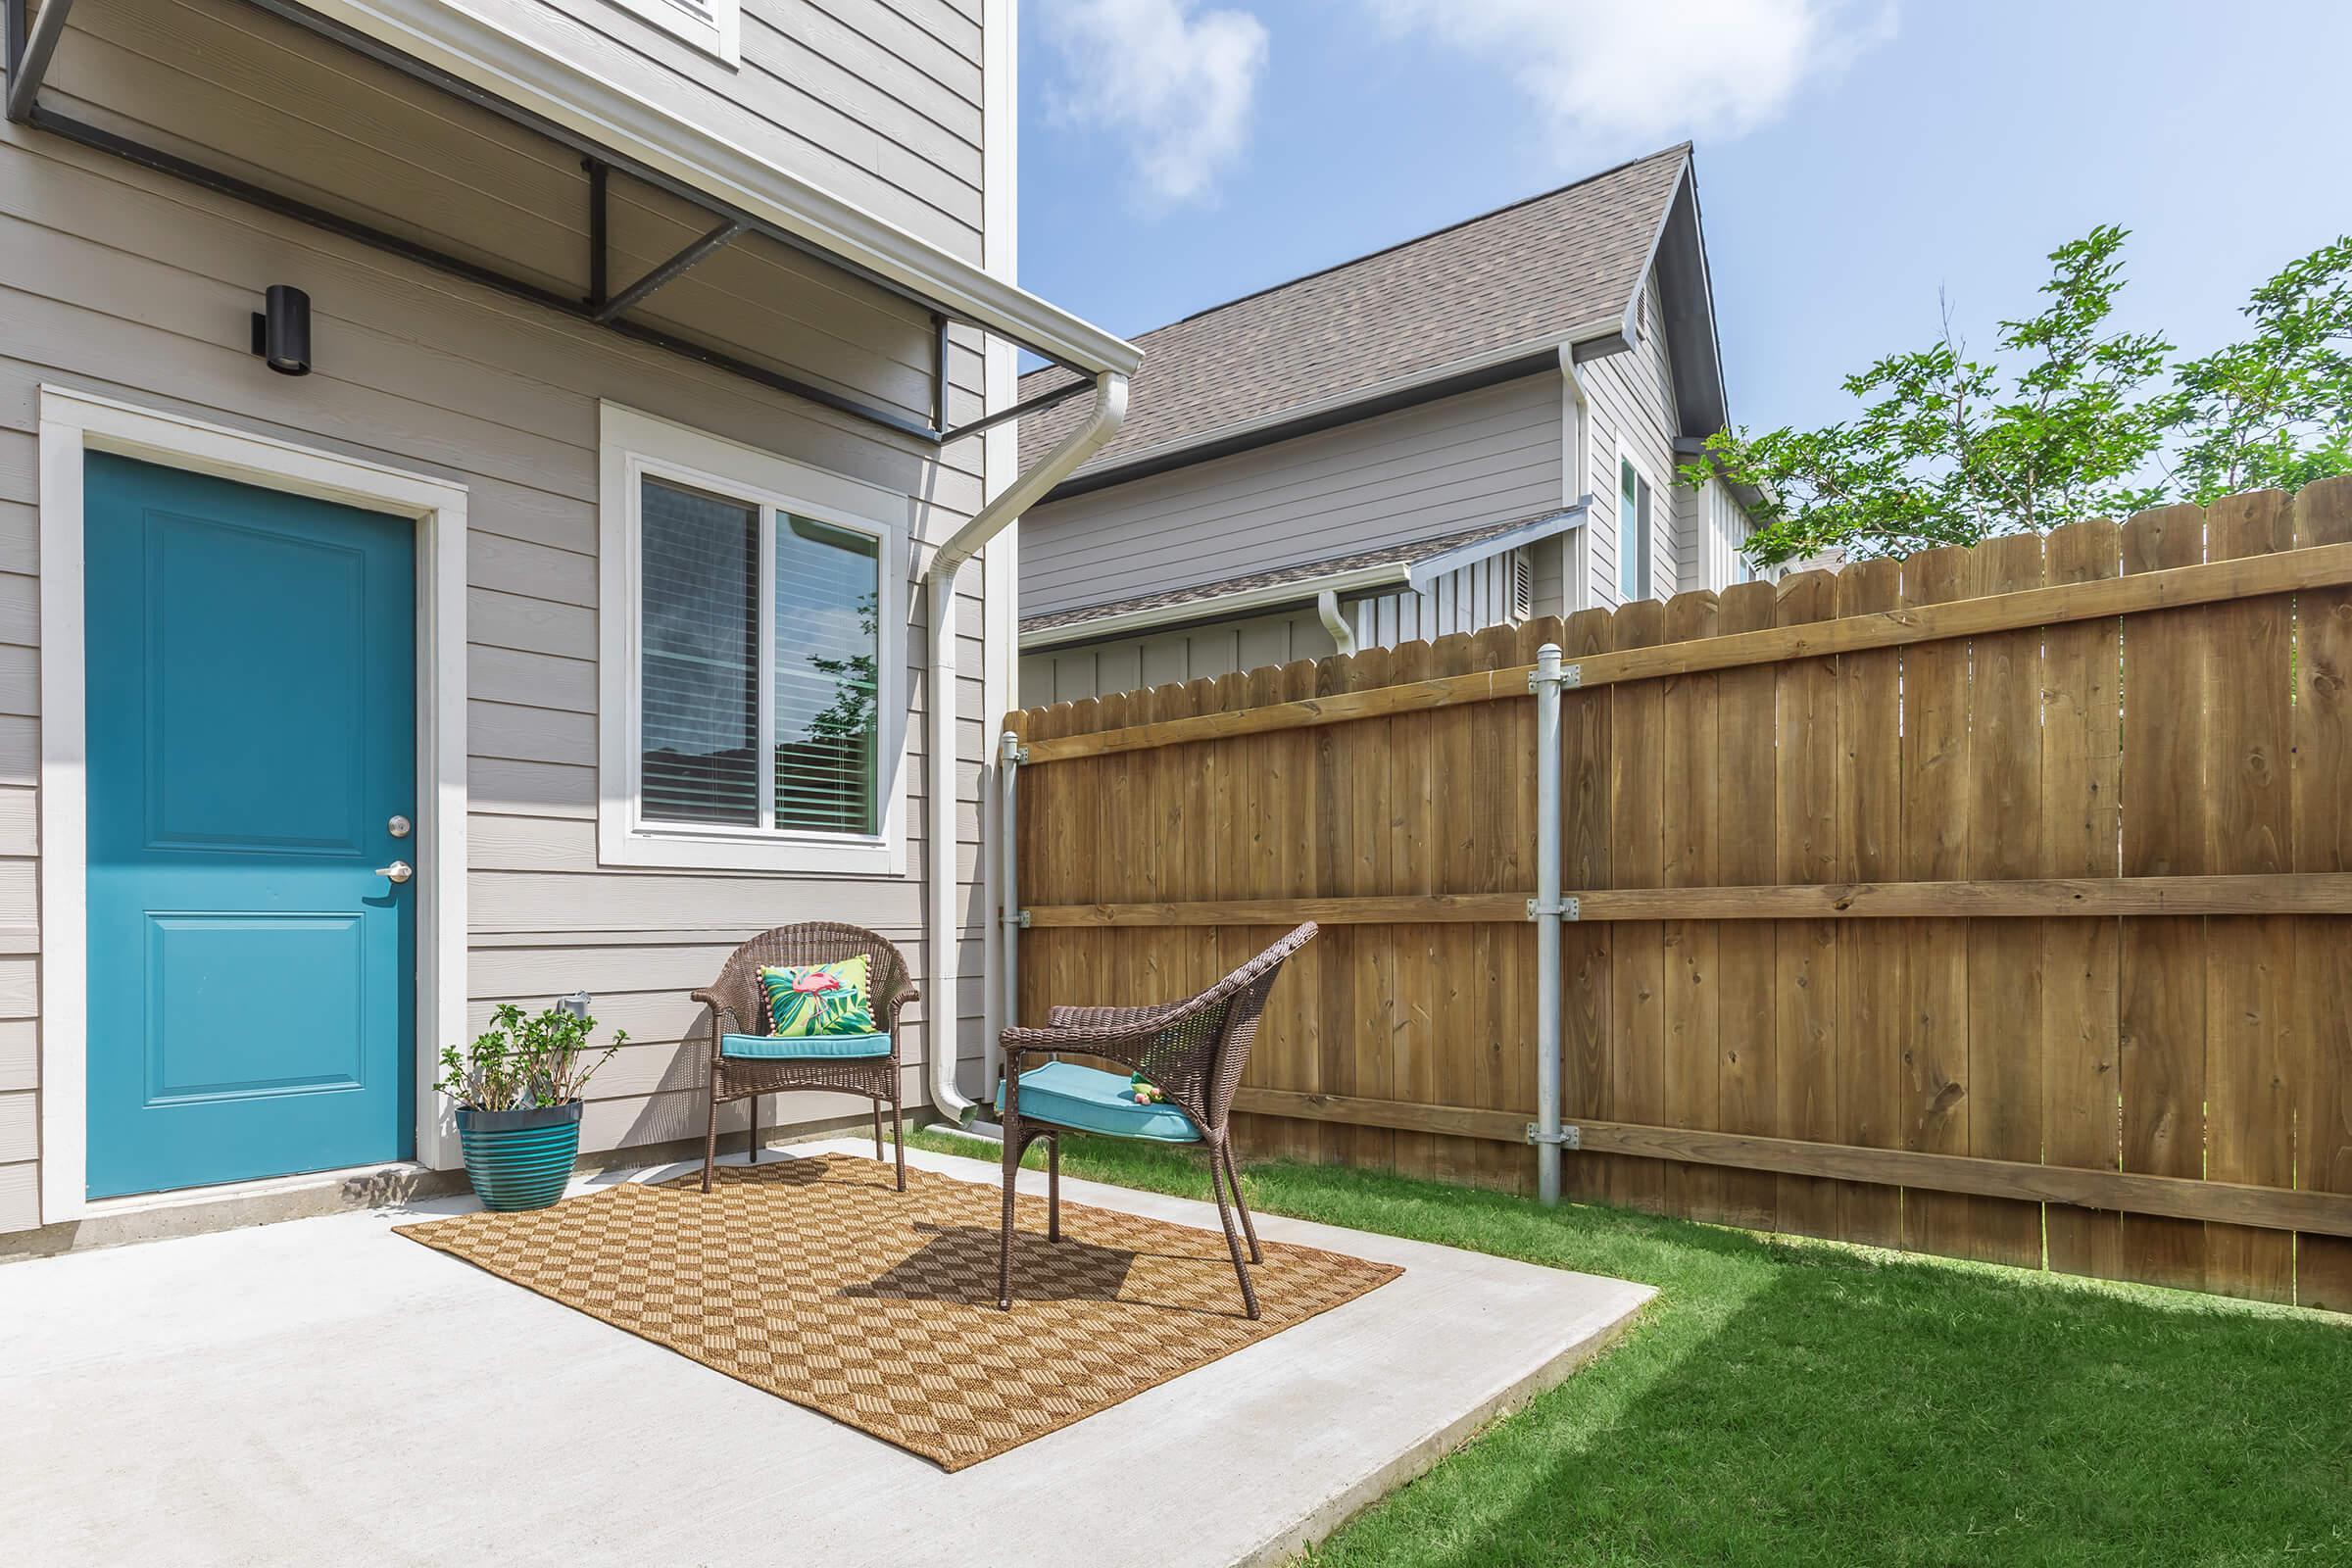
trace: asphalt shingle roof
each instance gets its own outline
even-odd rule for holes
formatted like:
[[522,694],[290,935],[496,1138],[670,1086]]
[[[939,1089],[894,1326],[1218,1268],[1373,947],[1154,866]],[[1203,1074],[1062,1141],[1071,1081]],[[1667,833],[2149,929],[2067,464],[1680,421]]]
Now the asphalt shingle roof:
[[[1270,418],[1463,361],[1617,318],[1637,290],[1690,147],[1686,142],[1509,207],[1192,316],[1135,338],[1148,357],[1131,382],[1129,418],[1117,436],[1075,472],[1080,475],[1115,467],[1139,454],[1180,446],[1241,422]],[[1019,420],[1022,463],[1033,463],[1082,417],[1087,400],[1076,398]],[[1051,367],[1021,377],[1020,394],[1029,398],[1071,380],[1070,371]]]

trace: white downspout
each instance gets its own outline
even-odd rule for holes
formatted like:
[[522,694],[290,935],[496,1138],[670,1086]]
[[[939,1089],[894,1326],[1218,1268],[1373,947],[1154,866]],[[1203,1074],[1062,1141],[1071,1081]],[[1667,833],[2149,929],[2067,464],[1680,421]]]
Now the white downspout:
[[977,1106],[956,1085],[958,952],[963,924],[956,906],[956,661],[954,613],[956,579],[962,564],[1110,439],[1123,424],[1129,385],[1125,374],[1106,370],[1097,376],[1090,416],[1036,465],[987,504],[936,551],[922,578],[928,624],[926,703],[926,885],[929,956],[925,984],[929,1084],[932,1102],[942,1113],[960,1124]]
[[1339,656],[1348,656],[1356,652],[1354,630],[1342,612],[1336,590],[1327,589],[1318,594],[1316,602],[1317,612],[1323,625],[1332,636]]
[[[1591,497],[1590,458],[1591,399],[1573,356],[1573,345],[1563,342],[1556,351],[1567,394],[1563,407],[1563,505],[1573,505],[1578,497]],[[1571,535],[1563,536],[1562,615],[1592,606],[1592,533],[1593,514],[1589,509],[1585,519]]]

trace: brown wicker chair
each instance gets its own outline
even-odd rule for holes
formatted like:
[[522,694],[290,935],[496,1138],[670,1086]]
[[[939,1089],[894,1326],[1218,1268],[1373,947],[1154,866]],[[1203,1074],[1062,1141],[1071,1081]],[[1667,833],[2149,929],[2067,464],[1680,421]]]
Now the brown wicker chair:
[[[759,1096],[779,1092],[826,1090],[865,1096],[873,1101],[876,1160],[883,1159],[882,1109],[889,1104],[897,1151],[897,1190],[906,1190],[901,1110],[899,1012],[917,996],[903,956],[893,943],[871,931],[845,924],[814,922],[774,928],[743,944],[731,956],[713,984],[691,995],[710,1009],[712,1030],[704,1192],[711,1190],[716,1159],[718,1108],[741,1098],[753,1102],[748,1159],[757,1160],[760,1129]],[[723,1054],[727,1034],[768,1034],[769,1013],[758,978],[764,965],[797,966],[839,961],[862,955],[867,957],[876,1031],[888,1037],[888,1054],[865,1056],[757,1058]]]
[[[1147,1007],[1054,1007],[1046,1029],[1011,1028],[1002,1035],[1004,1064],[999,1099],[1004,1134],[1004,1184],[1000,1269],[1000,1307],[1010,1310],[1016,1173],[1028,1143],[1042,1138],[1049,1142],[1049,1241],[1058,1242],[1058,1134],[1067,1127],[1107,1136],[1200,1144],[1207,1155],[1213,1191],[1249,1318],[1258,1319],[1260,1310],[1233,1219],[1237,1208],[1251,1264],[1263,1260],[1238,1179],[1228,1129],[1229,1111],[1269,993],[1283,963],[1318,933],[1312,922],[1303,924],[1206,991],[1187,1001]],[[1164,1105],[1116,1104],[1112,1092],[1125,1084],[1113,1075],[1080,1067],[1059,1068],[1056,1083],[1033,1082],[1031,1113],[1021,1110],[1024,1058],[1067,1052],[1126,1065],[1165,1095]]]

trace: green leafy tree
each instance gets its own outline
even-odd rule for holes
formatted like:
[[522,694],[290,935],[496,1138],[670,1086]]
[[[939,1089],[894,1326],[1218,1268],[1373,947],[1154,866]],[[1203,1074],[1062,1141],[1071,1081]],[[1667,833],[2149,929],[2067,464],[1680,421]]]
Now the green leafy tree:
[[2247,312],[2256,329],[2245,341],[2166,369],[2174,346],[2160,334],[2124,332],[2109,324],[2122,284],[2123,228],[2105,225],[2053,251],[2040,313],[2001,323],[1994,360],[1971,359],[1945,313],[1942,336],[1932,347],[1888,356],[1842,384],[1863,406],[1858,416],[1816,429],[1728,430],[1709,439],[1706,455],[1684,468],[1686,483],[1717,473],[1760,492],[1748,556],[1769,564],[1841,546],[1854,556],[1892,555],[2136,511],[2180,495],[2199,500],[2254,485],[2295,485],[2352,467],[2352,240],[2323,248],[2258,289]]
[[2255,291],[2243,313],[2255,325],[2250,337],[2180,366],[2175,376],[2183,400],[2185,436],[2175,467],[2182,498],[2202,504],[2222,495],[2253,488],[2296,489],[2318,478],[2352,470],[2352,237],[2342,237],[2288,266]]

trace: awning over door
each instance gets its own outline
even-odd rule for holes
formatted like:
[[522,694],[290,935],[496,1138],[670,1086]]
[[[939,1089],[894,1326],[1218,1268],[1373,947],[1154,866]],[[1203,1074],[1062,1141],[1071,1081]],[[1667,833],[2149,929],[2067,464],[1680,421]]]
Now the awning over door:
[[984,414],[950,374],[957,324],[1004,339],[1081,374],[1031,410],[1087,389],[1098,372],[1133,370],[1135,348],[724,138],[528,43],[488,14],[439,0],[41,0],[5,3],[8,119],[930,444],[944,444],[1017,416],[1020,406]]

